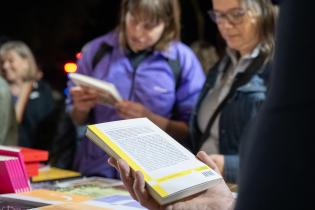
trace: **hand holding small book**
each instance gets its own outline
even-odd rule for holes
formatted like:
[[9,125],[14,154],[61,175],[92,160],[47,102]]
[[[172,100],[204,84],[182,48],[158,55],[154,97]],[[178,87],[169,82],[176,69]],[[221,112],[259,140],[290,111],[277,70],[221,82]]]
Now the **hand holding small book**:
[[[183,210],[200,209],[233,209],[234,203],[234,199],[232,194],[225,182],[222,180],[214,186],[205,191],[169,205],[161,206],[152,198],[148,192],[145,187],[145,183],[144,178],[142,173],[138,171],[134,171],[128,166],[126,162],[121,159],[117,161],[113,158],[111,158],[107,161],[120,172],[121,179],[133,198],[141,203],[145,207],[149,209],[169,209],[174,210],[179,209]],[[217,166],[205,152],[202,151],[197,154],[197,158],[219,173]]]
[[76,86],[72,88],[71,88],[70,92],[73,98],[73,103],[74,109],[78,110],[79,111],[88,112],[93,108],[94,108],[96,104],[97,104],[99,99],[97,91],[94,90],[90,88],[81,86]]

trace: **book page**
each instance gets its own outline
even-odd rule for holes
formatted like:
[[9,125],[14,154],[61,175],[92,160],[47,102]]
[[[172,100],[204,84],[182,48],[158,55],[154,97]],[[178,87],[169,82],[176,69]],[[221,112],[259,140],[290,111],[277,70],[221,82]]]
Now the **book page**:
[[114,141],[125,149],[137,162],[141,162],[142,166],[149,172],[162,168],[172,166],[180,162],[185,161],[191,159],[182,152],[182,151],[178,149],[172,144],[167,141],[160,135],[148,127],[139,128],[131,126],[121,129],[116,129],[106,132],[110,137],[114,139]]
[[198,167],[203,166],[203,163],[196,159],[194,155],[150,121],[145,118],[134,120],[129,120],[119,121],[103,124],[96,125],[107,137],[117,145],[135,161],[139,165],[147,172],[154,177],[161,177],[171,173],[175,173],[181,171]]

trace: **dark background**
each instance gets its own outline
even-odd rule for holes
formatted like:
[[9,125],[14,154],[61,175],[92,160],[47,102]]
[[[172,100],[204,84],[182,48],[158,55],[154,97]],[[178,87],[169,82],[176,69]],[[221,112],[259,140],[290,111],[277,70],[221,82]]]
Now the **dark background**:
[[[12,0],[5,3],[1,1],[0,21],[1,19],[0,35],[4,35],[12,39],[17,39],[26,42],[32,49],[40,66],[44,73],[44,79],[55,89],[62,92],[66,84],[66,73],[64,73],[63,66],[66,61],[76,61],[75,55],[86,42],[105,33],[114,28],[118,21],[120,0],[65,0],[61,1],[57,0],[39,0],[20,1]],[[182,11],[182,41],[189,45],[198,40],[206,40],[220,49],[220,38],[217,38],[217,31],[215,25],[208,19],[207,12],[211,7],[211,0],[180,0]]]

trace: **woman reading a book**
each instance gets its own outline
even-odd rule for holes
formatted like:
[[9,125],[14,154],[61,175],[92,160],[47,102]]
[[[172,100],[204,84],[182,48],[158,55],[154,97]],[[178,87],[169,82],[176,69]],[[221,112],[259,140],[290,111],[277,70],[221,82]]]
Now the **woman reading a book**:
[[[68,110],[76,124],[97,123],[129,118],[144,117],[148,118],[183,144],[188,132],[188,121],[204,81],[204,75],[201,65],[191,49],[179,41],[180,30],[179,7],[177,0],[122,0],[120,23],[116,30],[91,41],[83,48],[83,56],[78,62],[78,68],[77,72],[86,75],[114,84],[124,100],[118,102],[113,106],[105,106],[99,103],[100,99],[96,91],[91,88],[75,86],[70,80],[69,84],[70,94],[67,101]],[[107,155],[89,140],[84,140],[79,147],[74,166],[84,175],[95,175],[114,178],[119,178],[117,173],[112,167],[104,164]]]

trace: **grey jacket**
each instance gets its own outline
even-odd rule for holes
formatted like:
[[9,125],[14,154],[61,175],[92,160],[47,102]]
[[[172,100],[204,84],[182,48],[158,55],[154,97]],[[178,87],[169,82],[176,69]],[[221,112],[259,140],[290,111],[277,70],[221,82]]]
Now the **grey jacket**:
[[8,85],[4,79],[0,76],[0,129],[0,144],[3,145],[17,145],[17,126],[14,109],[14,106],[12,102],[12,99]]

